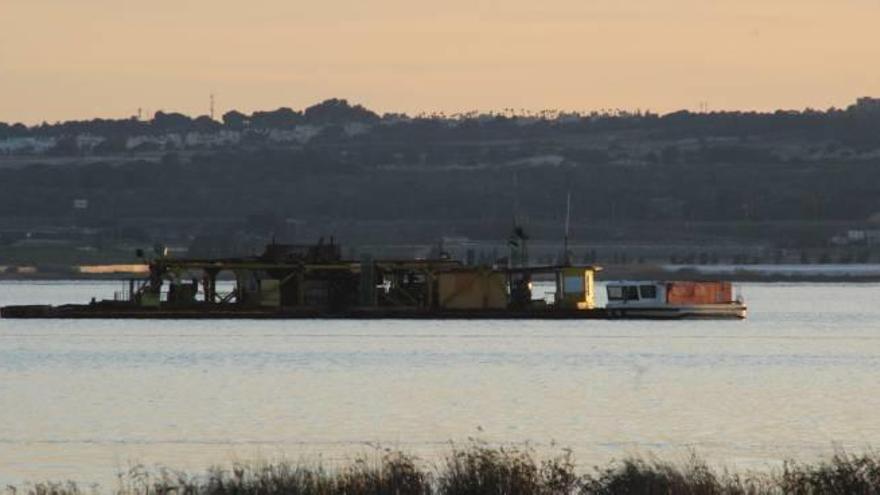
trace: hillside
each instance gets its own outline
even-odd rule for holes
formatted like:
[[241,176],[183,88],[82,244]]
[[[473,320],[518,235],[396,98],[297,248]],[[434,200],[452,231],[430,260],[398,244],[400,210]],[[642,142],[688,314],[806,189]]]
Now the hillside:
[[0,239],[7,247],[46,240],[101,249],[106,246],[164,243],[189,247],[221,246],[227,250],[275,238],[308,241],[321,235],[335,235],[350,244],[430,244],[444,236],[503,242],[516,216],[536,239],[559,240],[567,195],[571,192],[573,217],[572,238],[581,245],[620,256],[643,245],[664,247],[638,256],[666,258],[691,246],[733,253],[775,253],[786,249],[786,258],[855,243],[870,260],[874,222],[880,220],[880,100],[866,98],[845,109],[745,113],[734,112],[651,114],[644,113],[440,115],[380,115],[342,100],[330,100],[300,111],[288,109],[253,113],[227,112],[221,120],[159,112],[150,120],[93,120],[27,127],[0,123]]

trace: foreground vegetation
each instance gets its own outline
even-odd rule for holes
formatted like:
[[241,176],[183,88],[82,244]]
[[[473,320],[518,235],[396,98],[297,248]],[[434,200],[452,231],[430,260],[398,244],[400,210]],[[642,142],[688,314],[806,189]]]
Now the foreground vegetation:
[[[463,449],[455,449],[437,464],[430,465],[404,453],[390,452],[375,458],[362,458],[342,467],[331,469],[316,465],[293,464],[283,462],[271,464],[238,464],[228,469],[214,468],[199,476],[162,469],[152,473],[139,466],[120,476],[120,483],[114,492],[118,495],[163,495],[172,494],[205,495],[342,494],[437,495],[518,494],[687,494],[691,495],[744,494],[880,494],[880,456],[874,453],[858,455],[839,453],[827,460],[812,464],[789,462],[769,472],[750,472],[735,474],[713,468],[695,456],[682,463],[672,463],[654,459],[630,458],[581,473],[568,452],[552,458],[539,459],[529,450],[485,447],[474,445]],[[9,494],[46,495],[78,495],[101,491],[96,487],[84,488],[72,482],[33,484],[20,489],[8,488]]]

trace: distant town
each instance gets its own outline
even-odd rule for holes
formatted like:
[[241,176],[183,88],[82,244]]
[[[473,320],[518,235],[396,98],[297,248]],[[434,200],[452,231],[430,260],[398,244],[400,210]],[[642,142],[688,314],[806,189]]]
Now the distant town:
[[[353,256],[366,251],[373,255],[423,257],[442,252],[472,263],[492,263],[505,256],[510,230],[519,226],[529,235],[534,262],[551,262],[561,257],[566,215],[570,203],[569,254],[580,262],[602,264],[627,274],[667,267],[690,269],[747,265],[867,265],[880,263],[880,99],[865,97],[842,109],[754,112],[684,111],[661,115],[643,111],[608,110],[589,113],[503,111],[483,114],[381,115],[339,98],[304,108],[193,117],[169,111],[117,120],[84,120],[34,126],[0,122],[0,276],[73,276],[105,273],[95,266],[139,263],[134,251],[161,246],[174,256],[222,256],[254,254],[269,242],[311,242],[334,235]],[[880,278],[880,271],[842,270],[841,275]]]

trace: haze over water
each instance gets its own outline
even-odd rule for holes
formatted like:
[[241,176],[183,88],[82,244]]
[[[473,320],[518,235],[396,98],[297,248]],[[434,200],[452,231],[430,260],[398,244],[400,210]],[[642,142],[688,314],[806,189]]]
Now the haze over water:
[[[532,444],[539,452],[571,447],[582,468],[633,453],[654,453],[673,460],[687,456],[690,450],[728,467],[762,468],[787,457],[809,460],[840,447],[857,451],[880,444],[880,383],[879,285],[807,284],[750,284],[742,287],[751,312],[747,321],[642,322],[476,321],[79,321],[0,320],[0,484],[49,479],[95,480],[112,487],[117,472],[136,462],[196,470],[233,460],[323,455],[329,462],[373,450],[372,445],[402,449],[430,459],[448,452],[448,441],[465,442],[471,436],[495,444]],[[92,295],[111,296],[118,283],[0,283],[0,304],[86,302]]]

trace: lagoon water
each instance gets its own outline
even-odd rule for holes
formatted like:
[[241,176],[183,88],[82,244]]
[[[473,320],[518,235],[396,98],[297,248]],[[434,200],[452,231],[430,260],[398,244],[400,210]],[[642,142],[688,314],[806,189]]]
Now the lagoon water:
[[[745,284],[741,288],[751,310],[747,321],[498,321],[228,321],[0,320],[0,484],[70,479],[114,486],[115,475],[138,463],[194,470],[241,460],[318,458],[330,463],[385,447],[409,451],[429,460],[449,452],[449,442],[466,443],[470,437],[494,444],[532,445],[539,453],[571,447],[580,465],[589,466],[629,454],[653,454],[674,460],[687,457],[691,451],[731,468],[762,468],[789,456],[808,461],[841,448],[858,451],[880,444],[880,284]],[[92,296],[111,297],[119,283],[52,282],[0,282],[0,304],[86,302]]]

